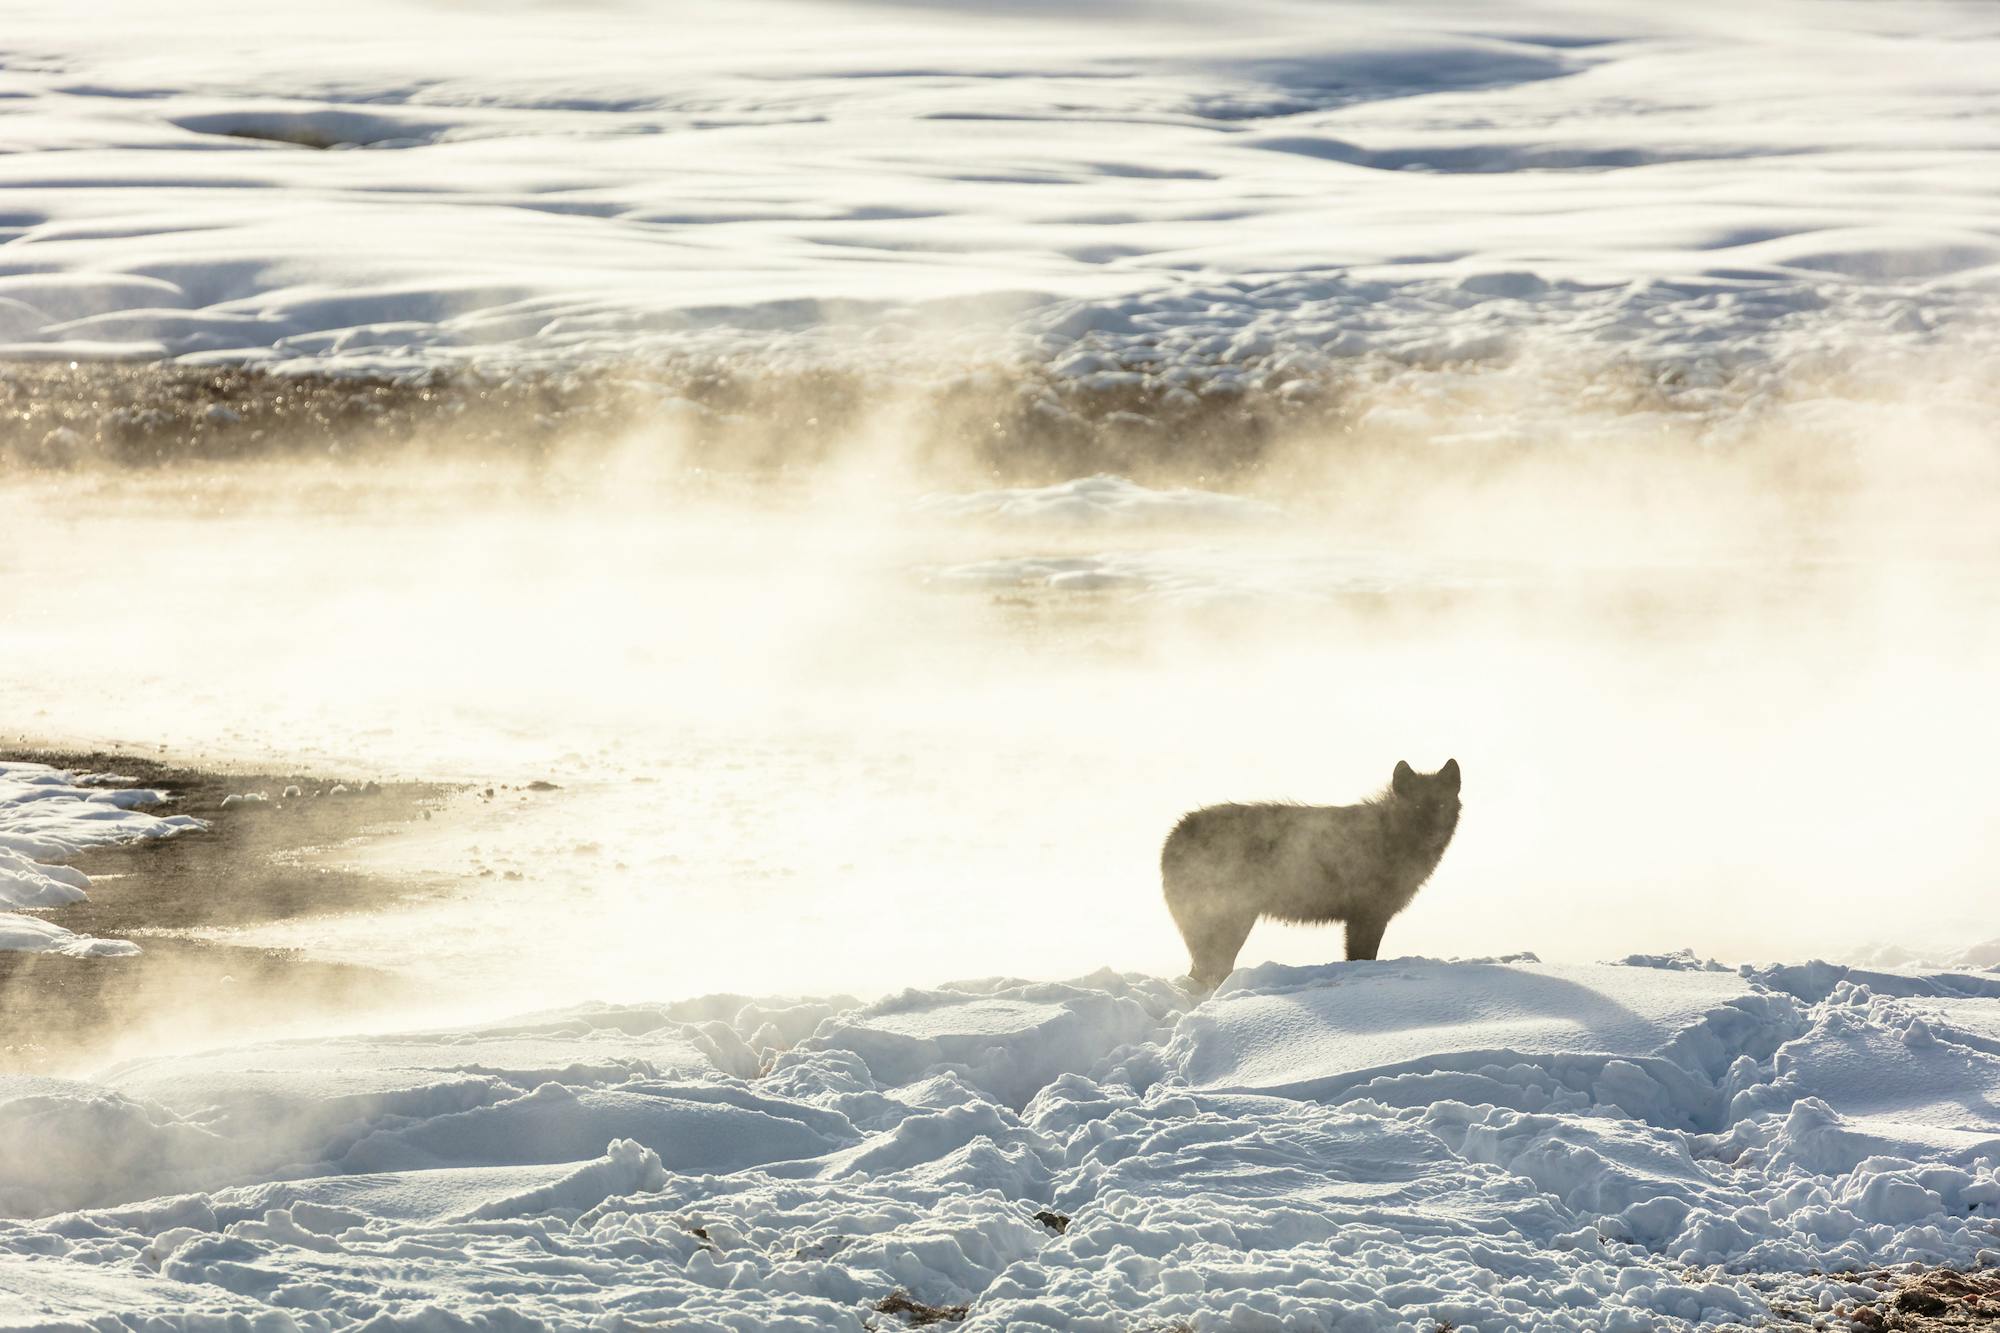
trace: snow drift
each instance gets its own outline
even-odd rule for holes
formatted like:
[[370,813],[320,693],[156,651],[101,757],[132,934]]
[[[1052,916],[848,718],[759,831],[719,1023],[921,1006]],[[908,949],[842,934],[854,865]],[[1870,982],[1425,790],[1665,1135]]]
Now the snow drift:
[[122,1065],[89,1082],[19,1079],[0,1084],[0,1206],[22,1220],[0,1225],[0,1322],[187,1329],[235,1315],[263,1328],[484,1327],[868,1328],[893,1290],[932,1305],[970,1304],[965,1328],[1608,1329],[1762,1326],[1774,1300],[1826,1311],[1861,1290],[1833,1273],[1908,1261],[1963,1265],[2000,1260],[2000,976],[1809,967],[1730,970],[1675,956],[1596,966],[1414,960],[1244,971],[1197,1008],[1163,980],[1103,973],[1064,984],[995,980],[904,992],[873,1004],[718,997],[669,1005],[594,1007],[460,1031],[288,1042]]

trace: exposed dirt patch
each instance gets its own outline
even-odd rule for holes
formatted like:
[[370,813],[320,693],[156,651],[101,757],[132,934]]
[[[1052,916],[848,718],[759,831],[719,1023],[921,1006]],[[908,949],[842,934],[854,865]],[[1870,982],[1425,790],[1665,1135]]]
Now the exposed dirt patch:
[[[1849,1295],[1828,1311],[1774,1299],[1771,1307],[1780,1320],[1772,1328],[1828,1330],[1832,1333],[1940,1333],[1946,1330],[2000,1329],[2000,1269],[1984,1268],[1969,1272],[1944,1269],[1922,1270],[1912,1267],[1902,1270],[1876,1270],[1836,1274],[1839,1279],[1851,1285]],[[1852,1288],[1870,1289],[1875,1295],[1857,1298]]]
[[1988,1271],[1969,1273],[1941,1270],[1895,1277],[1883,1301],[1856,1309],[1850,1321],[1851,1328],[1929,1333],[1934,1330],[1974,1328],[2000,1328],[2000,1272]]
[[961,1304],[946,1306],[932,1305],[915,1299],[907,1292],[899,1288],[876,1303],[876,1312],[902,1316],[909,1326],[917,1327],[964,1320],[969,1312],[969,1305]]

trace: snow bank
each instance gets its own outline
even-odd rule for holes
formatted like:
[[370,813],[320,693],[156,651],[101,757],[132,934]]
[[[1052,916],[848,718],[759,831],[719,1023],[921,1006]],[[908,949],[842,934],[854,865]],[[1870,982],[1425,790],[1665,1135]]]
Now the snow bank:
[[0,913],[0,952],[52,953],[80,958],[131,956],[141,952],[139,946],[128,941],[113,940],[78,934],[56,924],[18,913]]
[[1712,1125],[1721,1108],[1707,1103],[1733,1057],[1748,1053],[1765,1059],[1803,1024],[1790,997],[1762,992],[1736,973],[1613,969],[1513,961],[1509,963],[1403,964],[1340,971],[1330,980],[1322,969],[1267,965],[1241,974],[1177,1030],[1169,1055],[1194,1087],[1216,1091],[1251,1091],[1324,1100],[1362,1096],[1399,1105],[1426,1105],[1445,1098],[1541,1108],[1611,1106],[1625,1115],[1680,1128]]
[[90,1083],[18,1078],[0,1084],[0,1206],[25,1220],[0,1225],[0,1317],[15,1325],[106,1316],[178,1329],[234,1313],[265,1327],[610,1325],[855,1330],[886,1325],[874,1307],[896,1289],[927,1305],[969,1304],[968,1330],[1155,1327],[1404,1330],[1435,1327],[1627,1330],[1766,1325],[1774,1302],[1829,1311],[1856,1293],[1833,1273],[1907,1261],[1972,1265],[2000,1250],[2000,976],[1808,966],[1727,970],[1677,957],[1586,967],[1413,960],[1244,971],[1198,1007],[1161,979],[1103,973],[1068,983],[980,981],[835,1007],[719,997],[672,1006],[588,1007],[532,1020],[445,1032],[289,1042],[128,1064]]
[[[47,909],[83,900],[91,883],[83,873],[56,863],[92,847],[167,837],[204,826],[190,816],[158,816],[136,807],[162,805],[169,797],[157,790],[103,785],[129,781],[109,774],[76,774],[35,763],[0,761],[0,909]],[[77,957],[119,956],[140,953],[138,945],[78,935],[52,923],[23,915],[19,910],[0,910],[0,951],[54,952]]]
[[11,849],[0,848],[0,904],[23,908],[40,908],[55,907],[82,900],[89,885],[88,877],[73,869],[39,863]]

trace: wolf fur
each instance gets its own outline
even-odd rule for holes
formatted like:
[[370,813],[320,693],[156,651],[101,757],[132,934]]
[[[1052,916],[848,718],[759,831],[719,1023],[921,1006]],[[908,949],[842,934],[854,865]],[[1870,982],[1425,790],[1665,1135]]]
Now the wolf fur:
[[1434,774],[1421,774],[1399,761],[1387,790],[1357,805],[1225,804],[1194,810],[1179,821],[1165,842],[1161,858],[1164,898],[1190,952],[1192,981],[1209,991],[1227,977],[1253,925],[1262,917],[1301,923],[1345,922],[1348,959],[1375,959],[1388,921],[1407,906],[1438,864],[1455,831],[1460,813],[1460,769],[1455,758]]

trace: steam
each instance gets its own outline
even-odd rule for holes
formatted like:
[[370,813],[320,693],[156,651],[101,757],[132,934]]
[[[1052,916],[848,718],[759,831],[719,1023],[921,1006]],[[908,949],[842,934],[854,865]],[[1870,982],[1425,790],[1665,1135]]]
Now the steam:
[[[0,688],[19,736],[486,785],[430,825],[338,856],[452,888],[382,915],[291,921],[228,936],[391,969],[458,1013],[727,991],[871,993],[956,976],[1186,968],[1157,893],[1158,841],[1183,809],[1223,799],[1356,800],[1381,787],[1395,762],[1464,765],[1466,817],[1438,875],[1388,933],[1384,953],[1592,958],[1685,948],[1730,960],[1843,955],[1890,943],[1943,954],[1985,937],[1992,819],[1984,768],[2000,730],[1987,698],[2000,654],[1993,613],[1995,458],[1989,403],[1944,365],[1903,386],[1813,377],[1700,398],[1526,361],[1506,370],[1407,369],[1346,390],[1339,413],[1300,420],[1225,484],[1281,506],[1268,523],[1049,525],[938,519],[912,507],[925,490],[974,486],[979,466],[941,451],[912,400],[888,397],[797,466],[731,475],[675,426],[651,423],[524,463],[446,447],[349,464],[294,460],[20,480],[0,492],[11,631]],[[954,581],[948,571],[1027,557],[1110,561],[1111,590]],[[1337,933],[1262,925],[1243,961],[1337,957]]]

